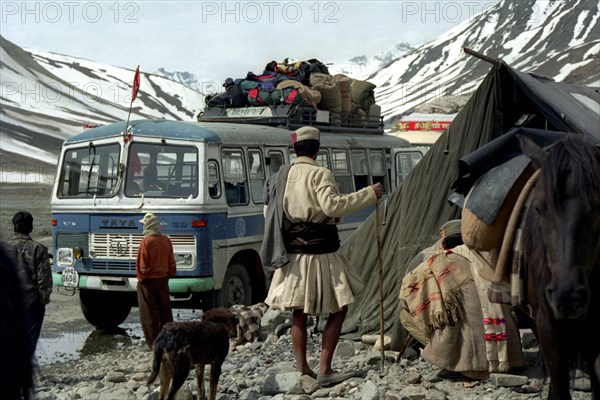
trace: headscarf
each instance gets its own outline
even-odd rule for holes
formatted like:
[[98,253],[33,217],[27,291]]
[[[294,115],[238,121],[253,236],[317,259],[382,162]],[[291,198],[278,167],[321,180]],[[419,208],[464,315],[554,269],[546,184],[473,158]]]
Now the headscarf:
[[144,236],[149,235],[156,235],[160,234],[160,226],[158,217],[152,213],[148,212],[144,216],[139,222],[144,225],[143,234]]

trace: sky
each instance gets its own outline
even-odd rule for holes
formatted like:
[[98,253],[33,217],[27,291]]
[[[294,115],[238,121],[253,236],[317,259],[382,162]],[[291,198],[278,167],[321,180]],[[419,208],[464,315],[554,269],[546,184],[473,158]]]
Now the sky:
[[403,42],[418,46],[434,39],[460,23],[493,6],[499,0],[469,1],[314,1],[68,1],[1,1],[0,33],[6,39],[24,48],[55,52],[117,66],[134,69],[139,65],[142,71],[153,72],[162,67],[169,71],[185,71],[193,73],[203,81],[223,80],[227,77],[237,78],[245,76],[248,70],[259,74],[270,60],[281,61],[286,58],[298,60],[315,58],[326,63],[341,63],[360,55],[373,56]]

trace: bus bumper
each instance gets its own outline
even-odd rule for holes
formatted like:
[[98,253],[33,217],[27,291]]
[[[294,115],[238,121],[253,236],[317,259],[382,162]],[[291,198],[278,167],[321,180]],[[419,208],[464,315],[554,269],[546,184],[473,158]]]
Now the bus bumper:
[[[131,277],[101,276],[80,275],[77,287],[79,289],[106,290],[109,291],[136,291],[137,287],[137,277]],[[169,291],[172,293],[194,293],[205,292],[214,290],[214,281],[213,277],[183,278],[173,278],[169,279]],[[59,287],[66,287],[62,284],[61,273],[52,273],[53,285]]]

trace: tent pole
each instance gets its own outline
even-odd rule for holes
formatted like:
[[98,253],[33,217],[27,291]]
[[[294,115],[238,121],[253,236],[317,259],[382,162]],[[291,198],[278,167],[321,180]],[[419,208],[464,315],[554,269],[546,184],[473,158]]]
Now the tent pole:
[[463,50],[466,53],[485,61],[490,63],[498,67],[503,63],[500,59],[493,58],[465,47]]
[[381,234],[380,211],[379,212],[380,204],[380,200],[377,198],[376,209],[376,235],[378,251],[377,250],[379,276],[378,289],[380,320],[380,345],[381,355],[380,376],[385,376],[385,352],[384,329],[384,317],[383,294],[383,265],[381,253],[382,246],[381,245]]

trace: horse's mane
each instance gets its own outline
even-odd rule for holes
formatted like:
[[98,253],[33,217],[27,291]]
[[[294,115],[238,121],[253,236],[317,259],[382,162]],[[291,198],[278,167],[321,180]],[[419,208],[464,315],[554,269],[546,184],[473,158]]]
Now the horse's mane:
[[[569,134],[549,148],[536,186],[536,190],[543,190],[543,196],[546,200],[546,204],[559,208],[564,203],[567,186],[583,201],[597,205],[600,200],[600,148],[585,141],[582,135],[576,134]],[[532,212],[525,212],[526,220],[523,227],[523,250],[530,263],[542,265],[546,262],[546,254],[543,242],[538,239],[543,236],[538,213]],[[547,268],[535,268],[540,278],[549,277],[550,272]]]
[[570,186],[590,201],[600,195],[600,148],[588,143],[579,134],[569,134],[563,139],[554,144],[548,151],[541,173],[540,180],[544,182],[544,186],[549,200],[552,199],[554,205],[560,205],[567,190],[567,175],[570,179]]

